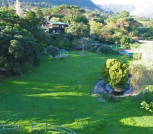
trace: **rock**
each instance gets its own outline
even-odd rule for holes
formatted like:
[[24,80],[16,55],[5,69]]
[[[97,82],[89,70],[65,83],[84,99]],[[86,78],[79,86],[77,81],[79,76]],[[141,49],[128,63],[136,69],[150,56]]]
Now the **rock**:
[[96,94],[100,94],[100,95],[104,93],[105,91],[105,84],[103,80],[103,79],[100,78],[96,83],[93,89],[93,93]]
[[114,90],[108,85],[110,84],[106,84],[105,89],[109,92],[107,93],[112,94]]
[[133,90],[133,87],[131,85],[130,89],[126,90],[123,94],[124,95],[130,94]]
[[149,88],[148,87],[144,89],[143,94],[146,94],[144,93],[149,92]]

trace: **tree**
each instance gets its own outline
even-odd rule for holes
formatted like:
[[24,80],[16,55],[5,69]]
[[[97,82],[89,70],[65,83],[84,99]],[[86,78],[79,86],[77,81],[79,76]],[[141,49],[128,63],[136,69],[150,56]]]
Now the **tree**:
[[83,38],[77,39],[75,41],[75,49],[85,51],[83,50],[88,50],[89,49],[91,45],[91,41],[90,38],[86,38],[82,37]]
[[119,61],[116,59],[108,59],[104,65],[103,66],[102,71],[102,75],[104,79],[105,83],[109,83],[110,85],[111,86],[117,88],[121,88],[125,86],[128,80],[128,78],[129,70],[127,65],[121,61]]
[[76,23],[84,23],[86,26],[89,22],[89,21],[86,17],[86,16],[81,15],[76,17],[75,17],[73,21]]
[[129,45],[131,41],[130,37],[126,36],[123,36],[120,41],[122,47],[127,48],[131,47]]
[[53,59],[54,61],[56,57],[59,53],[59,49],[58,48],[51,45],[49,46],[48,46],[46,50],[49,55],[53,57]]
[[39,64],[39,59],[36,47],[36,43],[34,39],[34,38],[28,36],[23,32],[16,29],[14,29],[10,27],[5,27],[0,33],[0,53],[1,62],[0,65],[0,70],[2,70],[10,74],[16,74],[21,75],[25,66],[30,65],[38,66]]
[[90,28],[90,35],[99,35],[102,31],[103,24],[95,21],[91,21],[89,22]]
[[85,14],[85,10],[78,8],[80,7],[74,6],[62,5],[57,7],[56,7],[52,9],[52,15],[62,15],[64,20],[66,23],[70,23],[73,22],[74,18],[83,14],[84,12]]
[[84,24],[85,23],[72,23],[66,30],[67,33],[70,34],[71,34],[80,38],[81,37],[85,37],[89,36],[89,26]]
[[41,19],[37,17],[35,12],[31,11],[28,11],[25,16],[26,21],[30,27],[36,27],[40,26],[41,22]]

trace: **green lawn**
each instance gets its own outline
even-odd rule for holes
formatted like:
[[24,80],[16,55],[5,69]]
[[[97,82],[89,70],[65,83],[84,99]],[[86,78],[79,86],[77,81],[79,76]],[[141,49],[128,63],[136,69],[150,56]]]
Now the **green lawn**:
[[[125,98],[120,100],[119,102],[102,104],[96,100],[96,98],[91,96],[90,94],[94,85],[97,80],[101,75],[101,69],[104,62],[109,58],[117,58],[122,60],[128,63],[130,59],[126,57],[116,56],[112,56],[100,55],[92,53],[88,53],[87,56],[83,57],[79,56],[79,52],[71,52],[70,56],[62,60],[58,60],[54,62],[49,59],[45,59],[41,64],[39,68],[33,69],[25,74],[24,76],[16,78],[8,78],[0,81],[0,123],[19,123],[24,126],[22,127],[23,133],[30,132],[30,123],[37,122],[41,123],[43,122],[52,124],[61,125],[65,126],[71,129],[80,134],[148,134],[153,134],[153,114],[147,112],[140,109],[138,105],[134,102],[132,98]],[[82,131],[82,122],[84,124],[84,128]]]

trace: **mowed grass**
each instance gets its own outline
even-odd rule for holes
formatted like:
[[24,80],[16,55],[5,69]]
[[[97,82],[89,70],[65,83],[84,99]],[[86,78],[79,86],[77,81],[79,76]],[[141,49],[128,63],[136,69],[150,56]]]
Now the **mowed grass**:
[[96,98],[91,96],[92,89],[95,83],[101,75],[102,66],[107,59],[112,58],[116,58],[128,63],[130,59],[122,56],[102,55],[91,53],[87,53],[86,57],[79,56],[80,52],[70,52],[70,56],[62,60],[57,60],[53,62],[52,60],[47,58],[41,62],[40,67],[31,70],[21,77],[13,78],[8,78],[1,80],[0,85],[0,123],[3,124],[20,123],[22,126],[22,133],[30,133],[30,124],[35,122],[40,123],[46,123],[60,125],[65,126],[71,129],[80,134],[145,134],[153,134],[153,114],[147,112],[140,109],[137,103],[131,98],[126,98],[122,99],[118,102],[110,103],[109,101],[105,104],[98,102]]

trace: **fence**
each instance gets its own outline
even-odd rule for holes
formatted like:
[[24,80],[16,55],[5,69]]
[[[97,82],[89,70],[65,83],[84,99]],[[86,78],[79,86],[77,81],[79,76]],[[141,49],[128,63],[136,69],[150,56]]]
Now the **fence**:
[[10,125],[0,125],[0,133],[8,133],[19,132],[20,130],[20,125],[18,124],[14,124]]
[[45,123],[32,123],[31,126],[31,131],[39,131],[52,132],[62,134],[78,134],[73,131],[65,127],[63,127],[59,125],[53,125]]

